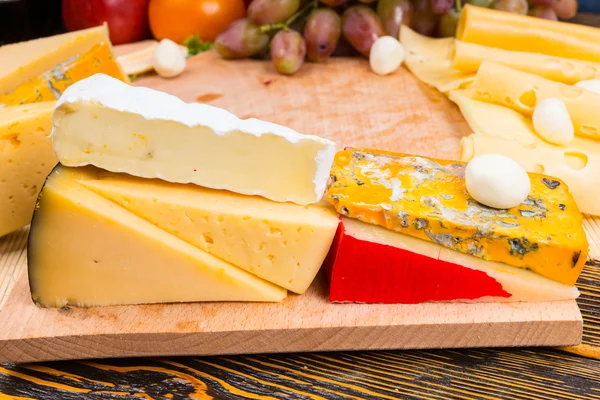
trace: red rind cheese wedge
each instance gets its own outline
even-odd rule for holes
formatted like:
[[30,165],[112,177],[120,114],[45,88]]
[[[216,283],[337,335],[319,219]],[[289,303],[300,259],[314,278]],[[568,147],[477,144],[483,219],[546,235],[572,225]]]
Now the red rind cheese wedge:
[[451,250],[432,243],[388,230],[384,228],[343,217],[326,262],[326,268],[330,283],[330,302],[389,303],[412,304],[431,301],[496,302],[548,301],[575,299],[579,294],[578,289],[545,278],[526,270],[487,261]]

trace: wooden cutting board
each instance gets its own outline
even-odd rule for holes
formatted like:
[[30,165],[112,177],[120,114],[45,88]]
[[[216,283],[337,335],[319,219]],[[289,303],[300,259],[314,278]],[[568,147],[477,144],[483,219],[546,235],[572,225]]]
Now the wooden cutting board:
[[[333,304],[327,302],[327,284],[320,275],[304,296],[291,295],[280,304],[234,303],[177,304],[91,308],[39,309],[30,300],[26,269],[25,244],[28,230],[24,229],[0,240],[0,362],[23,362],[83,358],[180,355],[204,355],[273,352],[502,346],[559,346],[579,344],[582,333],[582,318],[575,301],[522,304],[444,304],[388,305]],[[444,158],[457,158],[459,139],[470,132],[459,111],[443,95],[419,82],[407,71],[401,70],[392,76],[380,77],[370,72],[368,64],[364,59],[334,59],[325,64],[308,64],[294,77],[277,75],[270,63],[250,60],[224,61],[210,51],[190,59],[185,74],[169,81],[153,75],[136,80],[134,84],[166,91],[187,101],[205,102],[225,108],[243,118],[256,117],[286,125],[301,132],[323,136],[336,141],[340,146],[367,146]],[[592,239],[592,250],[599,248],[598,221],[588,217],[585,228]]]

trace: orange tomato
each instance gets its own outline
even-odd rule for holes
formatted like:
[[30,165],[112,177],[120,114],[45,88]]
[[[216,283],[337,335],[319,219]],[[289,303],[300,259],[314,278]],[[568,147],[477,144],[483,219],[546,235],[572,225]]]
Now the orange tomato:
[[202,41],[212,41],[234,21],[244,17],[246,12],[244,0],[150,0],[149,7],[149,21],[151,30],[155,38],[159,40],[167,38],[180,43],[191,35],[198,35]]

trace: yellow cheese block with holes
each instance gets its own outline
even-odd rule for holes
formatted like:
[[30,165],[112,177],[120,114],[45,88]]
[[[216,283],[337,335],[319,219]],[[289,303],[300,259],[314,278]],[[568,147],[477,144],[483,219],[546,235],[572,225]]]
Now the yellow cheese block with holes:
[[462,11],[456,34],[458,40],[504,49],[518,51],[538,52],[560,57],[600,62],[600,29],[583,25],[554,21],[528,16],[480,7],[466,5]]
[[55,102],[44,102],[35,104],[11,107],[0,108],[0,237],[29,224],[35,205],[36,199],[46,177],[58,162],[52,147],[50,136],[52,125],[51,118]]
[[518,70],[538,75],[551,80],[569,84],[574,84],[580,81],[600,78],[600,63],[552,56],[539,53],[513,51],[496,48],[455,40],[451,65],[453,69],[476,74],[483,60],[486,60],[505,65]]
[[104,42],[110,44],[107,24],[97,27],[24,42],[0,46],[0,94],[5,93],[26,82],[54,68],[57,64],[62,63],[73,57],[81,54],[89,50],[95,45]]
[[595,93],[581,88],[548,80],[537,75],[521,71],[488,61],[484,61],[481,65],[472,88],[472,97],[475,99],[506,106],[518,111],[528,116],[532,115],[535,107],[540,101],[550,98],[557,98],[564,101],[571,117],[576,135],[594,139],[600,141],[600,94]]
[[28,270],[32,297],[37,304],[44,307],[89,306],[204,301],[242,301],[277,302],[286,297],[286,290],[274,285],[213,256],[174,236],[77,183],[78,178],[92,172],[91,168],[72,169],[58,166],[49,176],[40,195],[39,202],[33,217],[28,245]]
[[338,215],[328,203],[305,206],[289,203],[273,202],[258,196],[245,196],[222,190],[215,190],[191,185],[167,183],[163,181],[138,178],[123,174],[100,173],[98,177],[87,175],[77,180],[81,185],[206,252],[220,258],[264,279],[297,293],[304,293],[310,285],[324,261],[334,237],[339,221]]
[[451,68],[451,59],[454,42],[454,38],[447,38],[437,39],[428,37],[421,35],[407,27],[406,25],[402,25],[400,31],[400,40],[404,47],[406,55],[405,62],[408,69],[420,80],[444,93],[455,89],[467,87],[474,79],[475,75],[474,71],[466,72]]

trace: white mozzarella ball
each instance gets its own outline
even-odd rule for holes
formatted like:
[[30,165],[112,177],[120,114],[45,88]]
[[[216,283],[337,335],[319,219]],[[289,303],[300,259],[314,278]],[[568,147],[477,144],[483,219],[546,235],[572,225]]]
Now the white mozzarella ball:
[[575,84],[575,86],[580,88],[600,94],[600,80],[596,79],[597,80],[587,80],[581,81]]
[[175,77],[181,74],[184,70],[186,66],[186,58],[177,44],[169,39],[163,39],[155,49],[153,57],[153,67],[158,74],[162,77],[169,78]]
[[486,206],[498,209],[507,209],[518,206],[526,199],[530,192],[531,184],[530,179],[526,171],[515,161],[508,157],[498,154],[485,154],[474,157],[466,166],[465,175],[466,187],[469,194],[476,201]]
[[567,108],[564,102],[557,98],[549,98],[538,103],[534,110],[532,118],[534,127],[538,135],[545,140],[551,143],[559,145],[565,145],[572,141],[574,137],[574,128]]
[[398,40],[391,36],[381,36],[373,44],[370,51],[369,60],[372,71],[380,75],[387,75],[396,71],[400,66],[404,60],[405,56],[405,51],[403,45]]

